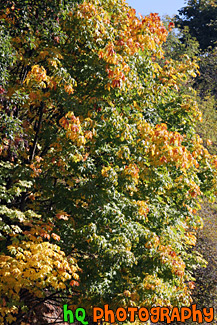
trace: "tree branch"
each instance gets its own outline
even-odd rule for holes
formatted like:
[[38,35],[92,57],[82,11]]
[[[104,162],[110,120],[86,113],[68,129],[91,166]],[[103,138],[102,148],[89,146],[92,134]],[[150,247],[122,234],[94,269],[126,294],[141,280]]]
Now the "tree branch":
[[43,111],[43,103],[41,103],[39,114],[39,119],[36,131],[34,140],[31,152],[30,159],[30,163],[32,162],[34,158],[37,145],[38,137],[40,130],[42,121]]

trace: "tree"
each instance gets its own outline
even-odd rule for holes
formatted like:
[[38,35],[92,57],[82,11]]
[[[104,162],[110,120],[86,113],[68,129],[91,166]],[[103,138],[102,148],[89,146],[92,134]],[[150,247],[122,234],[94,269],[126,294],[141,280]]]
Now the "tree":
[[179,10],[179,15],[176,16],[176,23],[179,28],[183,30],[187,26],[189,30],[191,36],[196,38],[200,45],[200,47],[203,51],[211,47],[215,47],[217,39],[216,37],[217,33],[217,19],[216,21],[217,13],[217,5],[216,1],[210,0],[189,0],[186,6]]
[[27,321],[28,313],[23,311],[23,290],[35,299],[57,294],[62,297],[67,294],[73,306],[82,305],[90,312],[92,306],[109,303],[111,307],[121,306],[177,306],[190,304],[192,283],[191,269],[202,261],[200,255],[189,253],[188,248],[196,243],[195,230],[203,224],[197,213],[201,196],[215,197],[216,191],[216,157],[210,155],[195,132],[196,121],[200,116],[194,93],[190,88],[187,96],[183,89],[183,83],[187,83],[188,77],[196,75],[197,64],[186,55],[180,63],[163,57],[162,45],[168,33],[157,14],[137,18],[135,11],[122,0],[111,0],[104,2],[93,0],[81,2],[48,2],[44,12],[41,2],[5,2],[6,6],[1,11],[1,19],[8,33],[10,47],[14,53],[13,60],[6,68],[8,74],[2,95],[1,192],[2,204],[1,211],[2,253],[0,257],[2,281],[1,292],[2,302],[1,321],[5,323]]
[[217,101],[217,94],[216,90],[217,84],[217,79],[216,75],[217,67],[217,47],[213,48],[215,49],[206,52],[206,54],[202,55],[200,58],[200,75],[196,78],[195,83],[195,87],[202,98],[206,97],[208,95],[214,96]]
[[[165,47],[166,54],[175,59],[180,59],[180,55],[184,49],[190,57],[195,55],[198,57],[199,73],[196,78],[191,81],[191,84],[198,94],[198,100],[199,107],[204,116],[205,123],[199,123],[197,129],[198,133],[211,143],[210,151],[216,154],[215,118],[216,120],[216,66],[216,18],[217,10],[216,1],[188,1],[188,5],[179,11],[180,14],[175,19],[178,32],[171,32],[167,40]],[[198,42],[199,48],[197,45]]]
[[[184,29],[174,28],[170,29],[169,33],[168,34],[166,42],[163,45],[163,49],[165,53],[165,57],[178,61],[182,60],[183,56],[188,55],[190,59],[194,59],[198,56],[200,52],[199,48],[199,44],[195,37],[192,37],[189,32],[189,28],[185,25]],[[169,27],[169,23],[173,22],[174,24],[175,20],[175,19],[169,16],[164,16],[163,19],[164,24],[167,28]]]

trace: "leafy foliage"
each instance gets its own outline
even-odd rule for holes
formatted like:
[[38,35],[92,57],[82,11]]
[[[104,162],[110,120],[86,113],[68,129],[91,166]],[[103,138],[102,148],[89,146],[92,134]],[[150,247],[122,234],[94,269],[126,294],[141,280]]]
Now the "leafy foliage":
[[200,75],[196,78],[195,87],[200,95],[200,97],[204,98],[210,95],[210,96],[214,96],[217,101],[217,94],[216,90],[217,86],[217,79],[216,75],[217,67],[217,47],[216,47],[211,51],[207,51],[205,55],[201,56],[200,61]]
[[[165,53],[165,57],[170,58],[177,61],[182,60],[183,55],[187,55],[192,59],[199,55],[200,51],[199,48],[199,44],[196,38],[192,37],[189,32],[189,28],[186,26],[182,29],[174,28],[170,30],[166,41],[163,45],[163,48]],[[168,16],[164,16],[163,19],[164,25],[168,28],[171,21],[175,22],[175,19]]]
[[[10,46],[14,52],[13,61],[7,68],[9,72],[2,97],[1,116],[1,196],[0,223],[2,252],[0,256],[1,270],[2,321],[12,323],[18,312],[17,321],[26,321],[21,287],[38,297],[57,291],[60,297],[66,292],[70,297],[72,305],[83,305],[89,312],[92,306],[108,303],[112,306],[145,306],[160,305],[173,306],[186,305],[191,302],[192,270],[199,263],[204,263],[200,255],[189,253],[189,248],[196,242],[195,231],[203,224],[197,213],[201,196],[215,197],[216,191],[216,177],[217,157],[210,155],[195,131],[196,121],[201,119],[194,92],[188,85],[189,78],[196,76],[198,67],[195,61],[186,56],[180,61],[165,58],[162,47],[168,33],[157,14],[138,18],[134,10],[121,0],[110,0],[106,2],[93,0],[81,2],[47,2],[45,12],[40,2],[6,2],[7,6],[2,9],[1,18],[10,39]],[[38,18],[41,24],[33,24]],[[16,283],[13,278],[16,273]]]
[[202,50],[206,50],[210,47],[215,47],[217,39],[216,37],[217,27],[217,19],[216,21],[217,13],[217,5],[215,0],[189,0],[186,6],[179,10],[179,15],[176,16],[176,22],[179,27],[183,29],[187,26],[189,30],[191,36],[196,38],[199,43]]

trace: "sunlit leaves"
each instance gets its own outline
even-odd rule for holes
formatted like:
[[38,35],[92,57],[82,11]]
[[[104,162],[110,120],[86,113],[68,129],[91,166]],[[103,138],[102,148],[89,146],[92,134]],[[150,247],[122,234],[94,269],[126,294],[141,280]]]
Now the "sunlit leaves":
[[[1,298],[4,302],[0,309],[1,312],[0,321],[3,322],[5,315],[7,320],[10,324],[12,320],[16,320],[16,318],[11,316],[19,311],[17,305],[20,305],[20,292],[25,288],[32,295],[39,297],[43,297],[43,289],[49,287],[57,290],[66,288],[65,282],[71,279],[71,278],[78,279],[78,275],[76,273],[77,268],[74,260],[72,259],[68,260],[58,246],[47,242],[22,241],[7,247],[12,256],[0,255],[0,265],[1,285],[0,290],[1,294]],[[12,301],[14,305],[10,305]]]

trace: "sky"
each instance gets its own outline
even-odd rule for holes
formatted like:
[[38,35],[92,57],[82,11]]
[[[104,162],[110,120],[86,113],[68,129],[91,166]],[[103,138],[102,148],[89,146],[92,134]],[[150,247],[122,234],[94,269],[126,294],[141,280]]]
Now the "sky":
[[172,16],[178,13],[178,10],[185,6],[185,0],[126,0],[126,1],[132,8],[136,9],[137,14],[147,15],[152,12],[153,13],[157,13],[162,17],[163,15],[167,15]]

